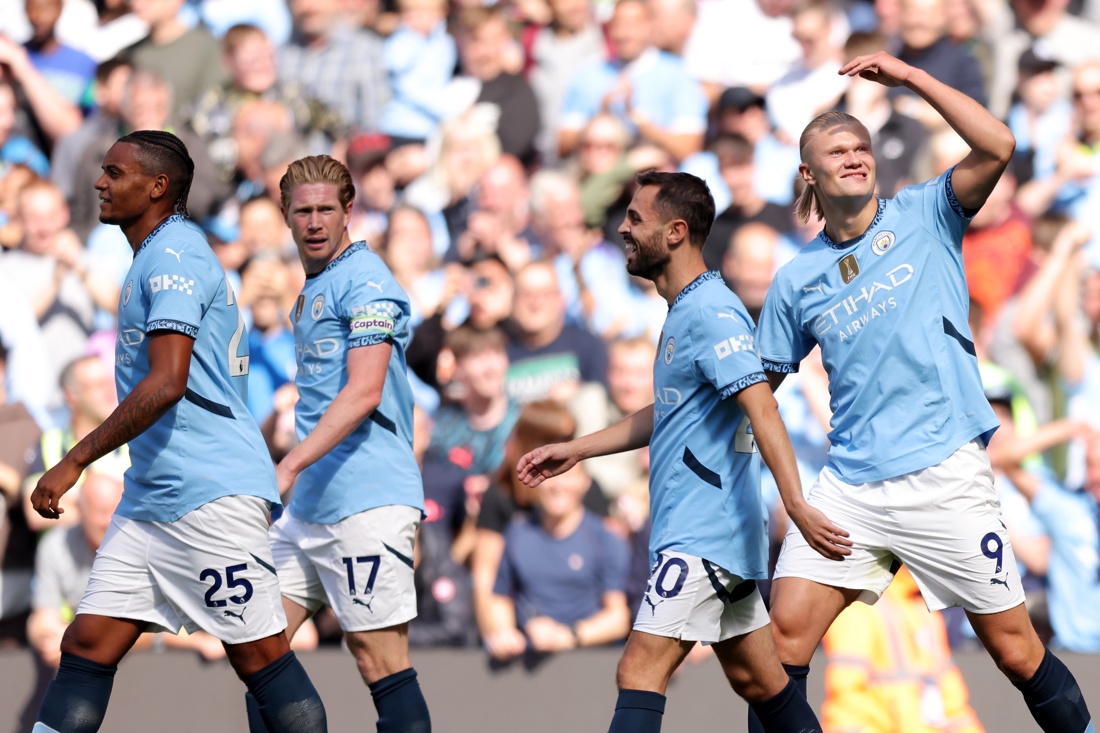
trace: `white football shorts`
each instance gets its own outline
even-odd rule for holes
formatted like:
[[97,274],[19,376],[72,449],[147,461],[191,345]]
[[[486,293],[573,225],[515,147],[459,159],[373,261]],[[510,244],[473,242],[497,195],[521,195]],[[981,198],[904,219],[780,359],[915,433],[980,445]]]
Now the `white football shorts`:
[[659,636],[709,644],[749,633],[769,624],[769,616],[755,581],[742,579],[702,558],[675,551],[663,551],[653,569],[633,629]]
[[268,538],[268,502],[256,496],[236,495],[213,500],[173,522],[149,522],[114,516],[95,558],[86,590],[77,612],[149,622],[151,631],[178,633],[181,627],[192,633],[200,629],[229,644],[247,643],[282,632],[287,626]]
[[863,590],[858,600],[873,604],[888,586],[901,562],[909,568],[930,611],[956,606],[984,615],[1011,609],[1025,601],[1018,568],[1001,515],[1000,504],[986,450],[977,439],[965,445],[940,464],[891,479],[855,485],[843,483],[827,468],[823,469],[807,497],[811,505],[823,511],[832,522],[848,532],[853,543],[852,554],[839,561],[826,559],[810,547],[793,522],[784,540],[774,577],[798,577],[837,587]]
[[271,528],[271,545],[283,595],[313,613],[325,604],[331,605],[344,632],[369,631],[391,627],[408,621],[417,616],[413,566],[414,542],[421,515],[420,510],[409,506],[389,505],[368,510],[348,517],[334,524],[302,522],[287,511]]

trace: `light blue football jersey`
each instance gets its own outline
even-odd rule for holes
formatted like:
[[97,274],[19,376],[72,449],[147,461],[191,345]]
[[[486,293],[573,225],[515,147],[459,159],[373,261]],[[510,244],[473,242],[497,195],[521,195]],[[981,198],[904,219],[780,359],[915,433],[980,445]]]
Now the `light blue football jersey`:
[[349,349],[390,342],[392,349],[380,404],[345,440],[299,475],[289,509],[299,520],[329,524],[369,509],[389,505],[405,505],[423,510],[423,482],[412,448],[413,398],[406,371],[405,350],[409,341],[410,302],[383,261],[362,242],[353,243],[319,273],[309,276],[292,314],[295,341],[299,398],[296,409],[296,429],[300,440],[307,436],[347,382],[347,357]]
[[767,380],[755,350],[752,320],[737,297],[728,289],[718,272],[709,270],[682,290],[670,307],[662,331],[654,372],[654,428],[650,443],[651,459],[650,498],[653,525],[649,547],[651,566],[661,551],[676,550],[705,559],[744,579],[765,579],[767,570],[767,541],[760,484],[760,464],[749,422],[734,397],[739,390]]
[[863,235],[838,245],[822,232],[777,273],[760,316],[756,343],[766,370],[792,373],[816,343],[820,345],[830,387],[832,416],[828,466],[843,481],[852,484],[888,479],[937,464],[976,436],[987,441],[999,424],[984,396],[968,320],[969,296],[963,268],[961,240],[970,220],[955,198],[948,173],[901,191],[892,199],[880,199],[876,217]]
[[177,331],[194,339],[185,396],[146,431],[129,442],[131,465],[125,474],[125,489],[117,514],[143,521],[172,521],[216,498],[241,494],[261,497],[276,505],[278,498],[274,467],[259,429],[246,406],[246,384],[249,362],[248,337],[236,301],[223,269],[198,227],[176,214],[152,231],[137,251],[120,295],[116,350],[116,386],[121,400],[149,373],[147,334],[156,331]]

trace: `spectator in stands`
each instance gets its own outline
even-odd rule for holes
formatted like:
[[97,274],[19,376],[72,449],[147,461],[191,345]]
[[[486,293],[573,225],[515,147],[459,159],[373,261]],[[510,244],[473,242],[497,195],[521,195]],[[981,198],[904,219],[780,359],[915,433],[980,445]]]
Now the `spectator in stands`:
[[409,624],[408,638],[410,647],[469,647],[477,644],[477,627],[474,619],[472,591],[469,571],[451,559],[449,533],[428,519],[417,534],[414,557],[417,616]]
[[119,52],[146,37],[150,27],[132,9],[132,0],[96,0],[89,15],[81,17],[77,12],[72,12],[70,21],[70,11],[76,11],[80,8],[80,3],[66,2],[58,24],[57,33],[62,42],[86,53],[99,64],[115,57]]
[[625,592],[629,553],[625,543],[602,526],[600,519],[584,508],[583,498],[592,481],[580,466],[546,481],[535,490],[537,513],[514,520],[505,532],[503,553],[493,591],[491,613],[480,631],[491,658],[504,662],[527,651],[549,653],[621,641],[629,634],[630,618]]
[[[9,85],[18,102],[17,111],[18,136],[31,139],[34,145],[43,150],[48,149],[54,142],[77,129],[81,123],[81,111],[78,105],[69,101],[48,82],[35,66],[27,49],[0,35],[0,84]],[[0,145],[7,141],[7,135],[0,135]]]
[[218,43],[202,25],[189,28],[179,16],[186,0],[132,0],[132,7],[137,16],[149,25],[149,34],[142,40],[122,51],[120,55],[130,60],[136,69],[152,72],[166,81],[171,89],[171,117],[178,120],[187,119],[186,112],[201,95],[219,85],[225,77]]
[[558,159],[558,141],[560,116],[563,99],[572,80],[582,68],[599,63],[605,56],[605,40],[603,32],[593,16],[593,4],[588,0],[548,0],[551,21],[543,27],[534,27],[521,38],[527,54],[528,79],[537,98],[541,119],[537,147],[543,164],[552,166]]
[[984,733],[984,729],[970,705],[965,681],[952,660],[943,619],[939,612],[928,613],[912,575],[903,566],[877,604],[854,603],[839,615],[824,638],[826,657],[826,697],[822,710],[822,724],[826,732],[857,731],[864,733],[883,733],[902,730],[920,733],[949,730],[959,733]]
[[[872,146],[876,153],[876,183],[880,196],[891,197],[905,186],[916,182],[915,166],[927,144],[929,135],[926,129],[920,122],[896,111],[888,96],[888,90],[881,85],[857,76],[852,78],[842,101],[841,108],[864,122],[871,136]],[[844,61],[885,49],[888,41],[881,34],[856,32],[850,36],[844,47]]]
[[388,136],[381,134],[362,134],[349,139],[347,152],[348,166],[356,185],[356,198],[349,226],[350,235],[353,241],[365,240],[373,249],[379,245],[387,227],[388,213],[397,202],[396,180],[387,166],[387,158],[392,148],[392,142]]
[[627,330],[630,319],[629,283],[623,251],[605,240],[600,229],[587,226],[579,186],[575,178],[560,170],[546,169],[535,174],[530,181],[530,202],[532,231],[539,245],[542,258],[553,263],[566,305],[567,318],[571,322],[585,327],[600,337],[615,336]]
[[451,293],[455,288],[447,283],[447,274],[439,268],[433,251],[431,226],[422,211],[412,206],[402,204],[394,208],[389,215],[389,222],[379,252],[397,281],[408,295],[411,309],[410,328],[415,329],[423,319],[445,308],[448,304]]
[[545,399],[568,402],[584,384],[606,384],[607,352],[603,342],[582,326],[567,323],[566,304],[554,265],[545,261],[536,261],[524,267],[516,276],[514,305],[509,333],[508,355],[511,364],[508,375],[508,391],[511,398],[522,404]]
[[694,29],[698,12],[696,0],[651,0],[651,6],[653,14],[654,46],[661,50],[681,58]]
[[792,140],[779,138],[768,113],[765,97],[745,87],[730,87],[722,92],[716,103],[717,134],[730,133],[741,135],[752,144],[755,166],[754,186],[758,195],[768,201],[782,205],[790,204],[793,199],[792,187],[798,176],[799,155],[797,147]]
[[274,100],[254,99],[242,103],[236,110],[232,118],[229,141],[233,151],[231,169],[219,173],[228,176],[226,180],[237,201],[243,201],[266,194],[267,188],[266,176],[268,167],[264,165],[264,154],[271,150],[273,138],[284,136],[299,139],[293,127],[293,121],[290,110],[282,103]]
[[230,180],[236,163],[236,150],[233,143],[234,119],[246,104],[259,100],[278,103],[287,108],[289,125],[320,148],[327,148],[346,135],[346,124],[326,105],[318,101],[293,82],[280,81],[277,77],[275,48],[262,29],[254,25],[241,24],[230,27],[222,40],[222,59],[229,76],[221,83],[207,90],[194,101],[187,116],[188,125],[208,144],[210,154],[224,180]]
[[[118,405],[113,372],[100,356],[94,355],[79,356],[64,367],[60,380],[69,417],[67,424],[44,431],[33,450],[28,453],[26,477],[22,484],[23,498],[20,503],[25,507],[27,525],[37,532],[56,526],[73,526],[81,520],[78,501],[85,474],[81,477],[76,486],[61,502],[67,511],[56,521],[46,521],[30,507],[29,497],[42,474],[59,463],[64,455],[105,420]],[[120,479],[129,465],[128,449],[125,444],[118,449],[104,456],[92,464],[87,475],[102,473]]]
[[732,203],[717,216],[703,250],[704,260],[710,269],[720,269],[733,234],[743,225],[753,222],[763,223],[780,232],[789,229],[790,215],[788,209],[760,197],[755,186],[757,165],[752,144],[743,136],[736,134],[721,134],[710,146],[717,158],[720,173],[731,194]]
[[382,112],[391,95],[383,55],[382,41],[371,31],[345,25],[342,21],[340,3],[336,0],[290,0],[290,7],[293,23],[291,40],[279,50],[278,75],[283,82],[294,82],[308,94],[334,110],[353,130],[361,132],[377,132]]
[[[964,46],[956,45],[947,35],[946,0],[901,0],[900,31],[901,50],[898,58],[971,97],[984,106],[988,98],[984,79],[978,61]],[[940,115],[914,93],[903,87],[889,89],[889,96],[903,113],[920,121],[929,129],[938,129],[946,124]]]
[[559,154],[564,157],[570,155],[578,146],[583,128],[599,111],[610,111],[626,123],[638,139],[658,145],[679,161],[701,149],[706,125],[707,101],[698,83],[690,76],[681,60],[654,47],[651,42],[653,36],[652,13],[645,0],[618,0],[608,28],[613,57],[576,72],[564,99],[560,123]]
[[502,151],[519,159],[524,166],[529,166],[535,161],[535,141],[540,122],[538,102],[531,87],[521,74],[509,68],[509,52],[515,43],[502,5],[463,8],[458,17],[457,40],[462,73],[466,76],[479,81],[481,88],[476,102],[495,105],[499,110],[496,132],[500,140]]
[[290,327],[286,297],[287,292],[298,292],[290,286],[287,268],[276,249],[261,249],[248,260],[241,269],[241,285],[238,302],[242,308],[247,308],[251,318],[251,327],[248,332],[250,358],[247,403],[249,410],[258,423],[262,423],[273,411],[276,390],[293,381],[296,368],[294,340]]
[[99,137],[118,133],[123,96],[133,68],[128,61],[116,58],[102,62],[96,68],[93,80],[92,98],[94,103],[94,109],[77,130],[61,138],[53,148],[50,163],[50,176],[69,202],[73,202],[77,168],[85,150]]
[[86,94],[95,74],[96,62],[86,54],[60,42],[55,35],[55,28],[60,17],[63,4],[62,0],[26,0],[25,7],[27,17],[32,29],[32,35],[25,45],[30,63],[34,66],[50,86],[66,101],[79,109],[88,107]]
[[393,95],[383,111],[379,129],[398,145],[409,142],[423,143],[432,135],[450,110],[445,92],[454,73],[457,57],[455,41],[446,29],[447,0],[399,0],[398,5],[399,23],[396,30],[385,40],[383,53]]
[[178,127],[172,112],[172,89],[168,82],[154,72],[138,69],[130,76],[123,96],[119,129],[106,132],[86,148],[74,175],[72,210],[73,227],[79,236],[87,238],[92,230],[98,226],[99,198],[93,184],[102,173],[101,168],[102,157],[124,131],[139,130],[171,130],[186,143],[195,164],[194,182],[189,194],[188,209],[193,219],[201,221],[215,213],[225,198],[225,185],[218,180],[216,169],[201,141],[187,127]]
[[769,87],[766,96],[768,114],[779,133],[787,139],[798,139],[806,125],[818,114],[834,107],[849,85],[848,77],[835,73],[842,63],[845,31],[837,27],[846,24],[843,15],[838,14],[830,0],[803,0],[792,10],[792,35],[801,48],[801,58],[792,68]]
[[497,328],[482,330],[469,325],[462,325],[447,334],[445,347],[453,363],[453,374],[444,391],[446,400],[434,415],[431,436],[423,461],[426,506],[434,507],[435,514],[429,511],[429,521],[442,520],[451,537],[461,537],[452,550],[452,556],[464,563],[472,550],[474,522],[481,498],[490,485],[492,474],[503,464],[506,442],[520,414],[520,408],[508,398],[505,388],[505,377],[508,367],[505,335]]
[[485,255],[499,256],[512,272],[516,272],[537,254],[537,238],[531,228],[530,189],[527,174],[522,164],[515,156],[503,154],[485,172],[477,182],[475,208],[468,216],[466,230],[453,242],[444,257],[444,261],[470,263]]
[[[577,418],[577,434],[586,435],[598,431],[653,403],[653,364],[655,357],[655,348],[651,340],[644,336],[614,339],[608,345],[607,399],[574,406],[572,412]],[[606,496],[612,501],[640,481],[645,481],[648,476],[648,448],[634,450],[588,459],[585,466]],[[648,565],[642,582],[648,580]],[[644,505],[648,509],[648,497]],[[648,548],[648,543],[644,541],[643,546]]]
[[1042,47],[1044,53],[1070,69],[1091,60],[1100,59],[1100,28],[1096,24],[1068,12],[1069,1],[1065,0],[1011,0],[1007,3],[990,3],[983,6],[989,15],[982,27],[984,37],[992,49],[992,77],[989,96],[989,108],[994,115],[1002,118],[1007,112],[1018,84],[1018,60],[1023,52],[1035,45]]
[[722,260],[720,270],[727,285],[739,297],[753,321],[757,321],[781,258],[781,238],[774,228],[762,222],[750,222],[739,227],[732,235]]
[[0,268],[11,277],[11,284],[32,307],[47,345],[50,360],[39,367],[50,375],[54,387],[49,406],[53,409],[61,407],[61,391],[57,381],[64,366],[84,352],[85,343],[91,333],[95,305],[88,282],[89,272],[81,262],[82,246],[69,226],[68,207],[58,189],[47,181],[37,181],[23,188],[19,196],[18,215],[24,237],[16,250],[0,254]]
[[26,624],[30,608],[31,583],[37,535],[27,527],[20,495],[28,456],[39,436],[38,426],[24,404],[12,398],[8,391],[9,353],[3,338],[0,338],[0,497],[2,509],[0,513],[0,585],[3,589],[0,599],[0,649],[19,646],[26,642]]
[[1061,421],[1049,425],[1047,433],[1061,432],[1056,437],[1063,441],[1073,436],[1082,437],[1086,444],[1086,470],[1081,490],[1068,490],[1049,474],[1030,471],[1023,466],[1023,455],[1035,448],[1041,435],[1022,440],[1011,434],[1003,436],[1000,443],[990,442],[990,457],[995,467],[1003,469],[1016,488],[1031,503],[1031,510],[1045,528],[1050,539],[1048,578],[1048,605],[1055,636],[1054,645],[1078,652],[1100,652],[1100,617],[1094,612],[1100,599],[1100,585],[1096,582],[1100,569],[1100,511],[1100,439],[1096,433],[1081,430],[1084,426],[1071,421]]
[[[1018,82],[1014,101],[1005,120],[1017,140],[1016,156],[1025,156],[1030,165],[1028,175],[1019,181],[1022,185],[1032,178],[1047,179],[1056,172],[1058,151],[1073,126],[1073,108],[1070,100],[1065,96],[1061,79],[1062,67],[1041,43],[1025,50],[1018,60]],[[1027,199],[1022,199],[1021,203],[1033,217],[1045,212],[1027,208]]]
[[[17,118],[17,99],[15,87],[0,74],[0,165],[4,168],[13,165],[24,165],[40,176],[46,176],[49,172],[49,161],[41,150],[28,138],[15,133]],[[7,41],[0,36],[0,53]],[[0,59],[0,64],[5,63]]]
[[[20,403],[32,414],[39,425],[51,425],[51,419],[46,409],[56,385],[43,367],[49,360],[46,344],[31,303],[17,287],[17,274],[0,267],[0,342],[4,356],[3,360],[4,392],[9,403]],[[4,256],[0,250],[0,263]],[[20,452],[21,460],[25,460],[25,456]],[[0,405],[5,404],[5,400],[0,400]]]

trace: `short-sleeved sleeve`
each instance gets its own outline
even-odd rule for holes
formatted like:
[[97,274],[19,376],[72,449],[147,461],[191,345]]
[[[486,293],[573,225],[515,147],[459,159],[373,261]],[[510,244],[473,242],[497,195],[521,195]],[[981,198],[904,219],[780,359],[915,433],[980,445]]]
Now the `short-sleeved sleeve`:
[[767,295],[759,317],[756,340],[759,357],[765,370],[780,373],[793,373],[798,371],[799,364],[812,349],[816,343],[801,329],[788,295],[792,290],[780,271],[777,275]]
[[922,184],[905,188],[894,199],[904,207],[919,206],[921,220],[924,226],[942,242],[961,249],[963,236],[975,212],[967,212],[957,200],[952,183],[952,176],[955,169],[953,167],[944,173]]
[[148,245],[156,248],[143,270],[143,281],[141,285],[149,304],[146,321],[146,331],[170,330],[182,333],[193,338],[197,338],[202,317],[213,298],[213,292],[224,281],[211,272],[207,260],[187,250],[195,243],[178,240],[164,240]]
[[348,348],[355,348],[400,340],[404,341],[408,326],[409,306],[402,293],[396,292],[397,287],[392,278],[368,272],[363,276],[354,279],[342,297],[340,312],[349,324]]
[[756,352],[753,330],[745,315],[740,310],[715,303],[702,306],[693,322],[691,335],[695,364],[705,380],[711,384],[726,398],[752,385],[767,380]]

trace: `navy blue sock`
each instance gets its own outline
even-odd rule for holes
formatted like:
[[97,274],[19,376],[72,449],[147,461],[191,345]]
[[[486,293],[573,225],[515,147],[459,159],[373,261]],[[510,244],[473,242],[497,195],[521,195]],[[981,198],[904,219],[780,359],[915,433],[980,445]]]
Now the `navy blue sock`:
[[805,697],[799,690],[797,681],[791,678],[781,692],[771,698],[758,703],[751,703],[750,708],[756,715],[762,731],[769,733],[820,733],[822,729],[817,718]]
[[660,733],[667,698],[662,694],[650,691],[624,689],[619,691],[614,714],[609,733]]
[[410,668],[388,676],[368,685],[378,714],[377,729],[378,733],[431,733],[431,724],[429,711],[418,682],[415,668]]
[[70,654],[62,653],[58,674],[49,685],[39,710],[35,730],[40,731],[44,725],[50,733],[96,733],[101,725],[110,697],[117,666],[107,666]]
[[1067,667],[1048,649],[1036,673],[1026,682],[1013,683],[1023,694],[1024,699],[1033,717],[1045,733],[1084,733],[1090,729],[1091,717],[1077,682]]
[[263,719],[258,702],[255,697],[251,692],[246,691],[245,696],[247,719],[249,733],[268,733],[267,726]]
[[270,733],[327,733],[327,719],[324,707],[310,679],[293,652],[289,652],[257,672],[244,678],[245,685],[255,698],[262,719]]
[[[782,666],[789,676],[794,682],[796,687],[804,699],[808,696],[806,694],[807,686],[807,678],[810,671],[810,665],[797,665],[784,663]],[[748,733],[765,733],[766,730],[756,713],[750,704],[748,719]]]

